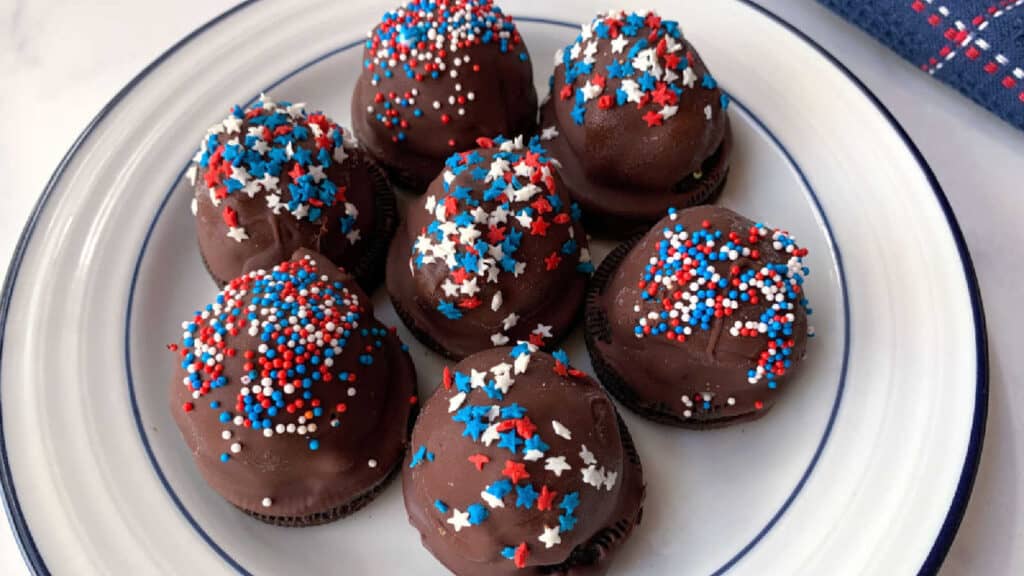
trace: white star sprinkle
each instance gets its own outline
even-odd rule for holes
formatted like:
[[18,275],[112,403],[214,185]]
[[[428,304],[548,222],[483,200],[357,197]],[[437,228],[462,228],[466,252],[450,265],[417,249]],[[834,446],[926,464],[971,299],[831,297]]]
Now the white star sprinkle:
[[571,440],[572,436],[570,430],[562,424],[556,420],[552,420],[552,426],[555,434],[567,440]]
[[493,346],[497,347],[502,346],[508,343],[510,339],[505,335],[501,333],[492,334],[490,338]]
[[294,217],[300,220],[307,217],[309,211],[308,206],[300,203],[297,207],[292,213]]
[[563,471],[567,471],[572,469],[570,465],[566,461],[564,456],[559,456],[557,457],[550,457],[545,460],[545,470],[553,472],[558,477],[560,477]]
[[581,445],[581,450],[579,455],[583,462],[588,465],[594,465],[598,463],[593,453],[589,451],[585,445]]
[[316,164],[310,164],[308,168],[308,173],[314,180],[314,182],[319,183],[326,178],[323,166]]
[[552,338],[552,326],[546,325],[539,323],[535,329],[531,333],[535,335],[540,335],[545,338]]
[[503,303],[503,297],[501,291],[496,291],[492,298],[491,307],[492,311],[498,311],[501,307]]
[[525,353],[519,355],[514,361],[514,374],[520,374],[525,373],[529,365],[531,355]]
[[612,39],[610,45],[611,43],[612,53],[615,54],[622,53],[625,48],[629,43],[629,41],[624,34],[619,34],[616,38]]
[[462,512],[455,508],[452,513],[451,517],[447,519],[447,523],[451,524],[457,533],[462,529],[470,526],[468,512]]
[[271,176],[269,173],[264,175],[264,177],[259,180],[259,184],[263,187],[264,190],[269,191],[278,189],[279,181],[279,177]]
[[498,424],[493,424],[485,430],[481,436],[480,440],[484,445],[489,447],[493,442],[500,439],[500,434],[497,429]]
[[519,320],[519,316],[513,312],[512,312],[502,320],[503,330],[507,331],[516,326]]
[[235,240],[239,243],[249,238],[244,227],[231,227],[227,235],[229,237]]
[[693,87],[697,79],[696,75],[693,71],[692,68],[688,67],[683,72],[683,76],[682,81],[684,85],[689,88]]
[[361,234],[359,229],[353,229],[345,235],[350,244],[354,244],[358,242],[361,238]]
[[478,371],[475,369],[471,369],[471,389],[481,388],[486,385],[486,379],[487,373]]
[[678,111],[678,106],[664,106],[659,112],[663,119],[668,119],[676,115]]
[[713,109],[712,109],[711,105],[706,105],[704,109],[704,113],[707,120],[710,121],[712,118]]
[[523,457],[527,461],[535,461],[539,460],[543,457],[544,453],[536,449],[532,449],[527,451]]
[[449,403],[448,412],[451,413],[456,412],[461,406],[464,402],[466,398],[466,393],[460,392],[449,399]]
[[481,498],[487,503],[490,508],[504,508],[503,500],[488,492],[485,490],[480,493]]
[[544,526],[544,533],[537,539],[545,544],[546,549],[554,547],[556,545],[561,543],[561,539],[559,534],[560,530],[560,526],[552,527]]
[[232,114],[225,119],[222,124],[224,130],[227,134],[240,133],[243,122],[243,119],[236,117]]
[[601,487],[605,480],[603,469],[599,470],[596,466],[591,465],[581,470],[582,481],[596,488]]
[[270,193],[265,198],[268,207],[272,210],[275,215],[279,214],[281,210],[285,208],[284,204],[280,203],[280,197],[276,194]]
[[549,126],[551,127],[544,128],[540,137],[542,141],[549,141],[554,139],[559,136],[559,132],[555,126]]
[[597,85],[595,85],[588,80],[581,90],[585,102],[593,99],[600,95],[603,90],[603,88]]
[[498,179],[504,179],[504,173],[509,169],[509,162],[501,158],[495,158],[490,165],[490,169],[485,179],[488,183]]
[[446,278],[444,283],[441,286],[443,290],[446,297],[457,297],[459,290],[459,286],[453,282],[450,278]]

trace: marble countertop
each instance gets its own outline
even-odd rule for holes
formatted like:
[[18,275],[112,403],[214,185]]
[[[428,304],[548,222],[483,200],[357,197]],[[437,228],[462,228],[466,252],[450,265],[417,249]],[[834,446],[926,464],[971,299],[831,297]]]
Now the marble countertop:
[[[1020,258],[1024,235],[1024,183],[1021,178],[1024,161],[1024,135],[927,76],[827,10],[807,0],[757,0],[818,41],[844,63],[872,89],[906,129],[932,167],[951,202],[969,244],[980,281],[988,321],[991,387],[985,449],[968,512],[941,574],[947,576],[974,574],[1024,574],[1024,487],[1019,470],[1024,464],[1024,420],[1013,409],[1024,404],[1024,363],[1013,361],[1019,345],[1019,305],[1014,305],[1024,273],[1012,264]],[[0,0],[0,78],[5,89],[0,97],[0,114],[5,125],[0,135],[0,171],[6,182],[0,193],[0,276],[5,272],[23,224],[50,175],[72,142],[109,99],[150,61],[186,33],[234,4],[234,0],[213,0],[68,2],[59,0]],[[0,522],[0,573],[16,576],[28,573],[6,522]]]

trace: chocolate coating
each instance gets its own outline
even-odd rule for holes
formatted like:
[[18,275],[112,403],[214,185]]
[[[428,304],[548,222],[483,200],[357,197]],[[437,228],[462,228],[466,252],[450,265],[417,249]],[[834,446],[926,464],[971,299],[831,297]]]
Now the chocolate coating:
[[[371,33],[364,52],[364,66],[352,97],[352,118],[355,134],[374,159],[387,169],[393,181],[417,193],[422,193],[444,166],[445,159],[453,153],[473,148],[477,137],[492,137],[499,134],[529,134],[535,132],[537,120],[537,99],[528,52],[510,16],[506,16],[489,0],[455,0],[438,2],[433,10],[419,2],[408,2],[397,12],[388,12]],[[400,16],[426,10],[428,14],[398,28]],[[448,26],[444,32],[437,31],[441,22]]]
[[[416,379],[413,364],[395,334],[373,319],[370,301],[347,274],[333,266],[324,256],[303,249],[271,273],[252,272],[228,284],[207,320],[197,315],[181,348],[181,364],[176,368],[169,392],[171,412],[204,480],[231,504],[267,522],[285,525],[305,525],[331,520],[362,505],[376,493],[402,459],[406,447]],[[202,365],[218,327],[223,330],[221,358]],[[289,309],[280,302],[289,297],[298,299],[297,307]],[[269,341],[274,357],[259,349]],[[199,368],[192,379],[185,369],[189,367]],[[299,345],[290,348],[279,343],[291,340]],[[299,326],[303,333],[280,327]],[[279,327],[268,317],[276,313]],[[262,402],[260,413],[251,411]],[[303,279],[307,269],[313,277]]]
[[385,175],[340,127],[321,114],[307,115],[300,105],[277,104],[265,96],[246,112],[237,107],[224,122],[213,127],[204,141],[194,166],[194,208],[200,252],[210,274],[220,286],[250,270],[267,269],[285,260],[298,248],[314,249],[353,274],[363,287],[372,290],[380,281],[386,249],[397,225],[396,201]]
[[[423,545],[455,574],[603,574],[608,568],[609,555],[627,538],[641,517],[644,488],[641,465],[626,429],[609,398],[591,378],[551,356],[522,344],[514,348],[496,348],[475,354],[453,367],[448,389],[441,385],[424,406],[413,433],[412,450],[403,467],[403,491],[410,522],[420,532]],[[503,368],[513,380],[499,400],[474,379],[500,380]]]
[[[586,340],[597,374],[608,390],[627,406],[650,419],[685,427],[706,429],[762,416],[777,401],[777,387],[785,382],[805,355],[808,330],[806,304],[801,286],[807,271],[801,261],[807,250],[799,249],[785,233],[774,231],[722,207],[703,206],[668,215],[647,234],[613,252],[603,262],[588,293]],[[703,259],[695,267],[668,268],[665,263],[673,251],[684,257],[685,239],[678,243],[677,227],[699,246],[709,240],[704,236],[697,240],[693,234],[722,233],[708,253],[717,255],[727,249],[721,260]],[[763,287],[756,285],[773,273],[778,280]],[[676,309],[678,317],[660,315]],[[767,371],[757,374],[760,361]],[[691,333],[676,334],[676,326]],[[704,306],[709,297],[717,306]],[[729,250],[734,251],[735,259],[728,259]],[[768,303],[769,292],[777,301]],[[712,274],[719,275],[712,285]]]
[[579,202],[593,231],[625,238],[657,221],[669,207],[686,207],[712,201],[725,183],[732,146],[726,107],[728,102],[694,48],[686,41],[675,22],[662,20],[653,13],[641,15],[614,12],[598,16],[575,41],[557,54],[550,95],[541,108],[541,125],[553,154],[563,165],[563,176],[573,198]]
[[509,141],[482,141],[487,147],[453,156],[446,169],[431,185],[425,198],[412,203],[388,254],[386,286],[399,314],[421,341],[450,357],[461,358],[485,348],[526,339],[540,346],[551,346],[567,333],[581,308],[588,274],[592,269],[585,235],[555,169],[536,139],[525,147],[520,139]]

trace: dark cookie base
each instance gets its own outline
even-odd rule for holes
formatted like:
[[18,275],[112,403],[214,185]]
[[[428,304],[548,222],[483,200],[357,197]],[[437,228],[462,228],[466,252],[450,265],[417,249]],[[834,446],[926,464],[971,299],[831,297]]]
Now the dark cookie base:
[[596,341],[610,342],[608,321],[599,301],[607,283],[623,260],[644,235],[638,235],[620,245],[607,256],[594,274],[587,292],[585,304],[584,334],[586,345],[595,373],[603,387],[624,406],[641,416],[655,422],[692,430],[707,430],[725,427],[738,423],[756,420],[768,412],[770,405],[764,409],[737,416],[715,418],[704,415],[687,418],[680,417],[661,403],[647,403],[637,396],[628,382],[603,358]]
[[349,502],[326,511],[303,516],[272,516],[241,508],[237,508],[247,515],[268,524],[283,527],[307,527],[326,524],[354,513],[363,508],[378,496],[380,492],[390,484],[393,479],[397,476],[402,464],[400,459],[380,482],[367,491],[359,495]]
[[398,227],[399,221],[397,202],[397,197],[385,171],[372,160],[369,164],[370,175],[375,185],[375,220],[376,224],[371,245],[355,268],[350,273],[354,276],[361,287],[369,294],[382,284],[384,277],[387,253],[392,239]]

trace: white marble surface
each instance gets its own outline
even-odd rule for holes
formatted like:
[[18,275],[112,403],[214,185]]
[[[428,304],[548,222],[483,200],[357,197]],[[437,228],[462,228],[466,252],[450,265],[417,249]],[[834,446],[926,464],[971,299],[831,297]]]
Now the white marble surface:
[[[948,195],[970,245],[981,284],[989,327],[991,392],[986,442],[982,463],[967,516],[942,572],[944,576],[976,574],[1003,575],[1024,573],[1024,489],[1020,469],[1024,464],[1024,420],[1013,409],[1024,404],[1024,364],[1012,361],[1020,342],[1020,305],[1014,306],[1024,274],[1017,267],[1024,242],[1024,198],[1020,167],[1024,164],[1024,132],[1017,131],[907,64],[862,33],[809,0],[759,0],[763,4],[803,30],[837,56],[877,94],[909,132],[933,168]],[[87,123],[126,82],[177,39],[233,4],[233,0],[178,0],[171,2],[128,0],[0,0],[0,116],[5,124],[0,132],[0,170],[5,186],[0,189],[0,274],[4,273],[25,220],[56,164]],[[0,522],[0,573],[13,576],[28,574],[6,523]],[[504,0],[514,13],[515,0]]]

